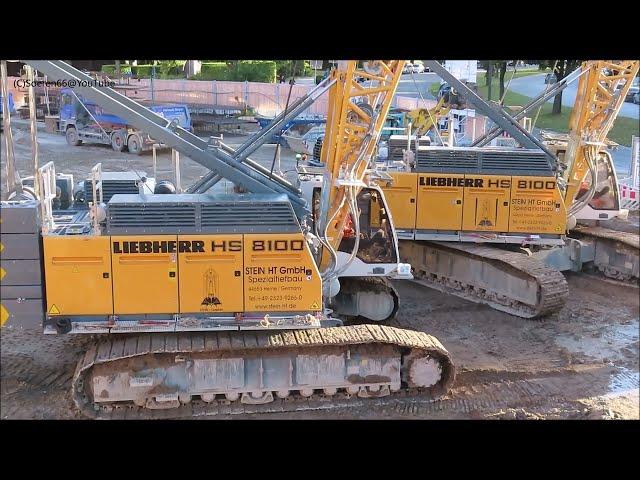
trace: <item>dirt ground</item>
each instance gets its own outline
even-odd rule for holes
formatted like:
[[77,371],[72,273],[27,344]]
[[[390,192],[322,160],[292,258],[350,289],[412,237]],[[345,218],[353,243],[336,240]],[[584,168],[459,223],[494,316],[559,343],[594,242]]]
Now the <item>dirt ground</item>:
[[[458,370],[458,376],[449,397],[434,403],[400,399],[378,399],[348,407],[291,413],[226,415],[218,418],[379,419],[640,419],[639,384],[639,288],[584,274],[566,274],[572,295],[563,310],[543,320],[524,320],[408,282],[396,282],[402,304],[394,326],[424,331],[437,337],[451,353]],[[8,323],[0,333],[0,416],[4,419],[63,419],[80,418],[70,397],[70,385],[76,361],[91,340],[83,336],[45,336],[38,330],[23,330]],[[67,147],[63,136],[39,133],[40,163],[55,161],[57,171],[74,173],[77,181],[87,175],[94,164],[100,161],[105,171],[141,169],[151,174],[151,155],[137,157],[100,146]],[[28,131],[23,126],[15,130],[16,156],[22,175],[26,175],[30,154]],[[207,171],[184,158],[182,174],[183,182],[186,186]],[[251,157],[270,166],[274,145],[267,145]],[[170,178],[169,153],[162,153],[159,164],[159,178]],[[284,169],[292,167],[294,155],[285,149],[282,156]],[[232,146],[241,143],[242,137],[226,139]],[[2,151],[3,191],[6,156]]]

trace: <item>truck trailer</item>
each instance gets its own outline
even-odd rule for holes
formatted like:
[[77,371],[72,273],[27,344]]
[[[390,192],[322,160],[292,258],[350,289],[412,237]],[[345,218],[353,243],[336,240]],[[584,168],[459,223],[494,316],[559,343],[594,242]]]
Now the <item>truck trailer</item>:
[[[130,153],[139,154],[152,148],[154,144],[164,147],[163,143],[157,142],[146,133],[129,124],[126,120],[110,113],[94,102],[74,93],[72,89],[67,88],[61,90],[61,97],[59,131],[66,136],[67,143],[74,146],[80,145],[84,142],[111,145],[115,151],[121,152],[127,149]],[[150,110],[162,116],[188,131],[192,131],[191,118],[187,105],[173,104],[149,105]]]

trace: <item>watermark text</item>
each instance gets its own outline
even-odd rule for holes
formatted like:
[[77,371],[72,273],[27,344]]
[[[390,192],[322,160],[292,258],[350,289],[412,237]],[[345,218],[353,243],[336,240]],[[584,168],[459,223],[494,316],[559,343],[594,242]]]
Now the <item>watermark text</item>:
[[94,79],[90,80],[81,80],[69,79],[50,81],[52,80],[36,80],[22,79],[23,78],[14,80],[14,87],[17,88],[42,87],[66,88],[87,87],[107,87],[112,88],[116,86],[115,82],[111,81],[98,80]]

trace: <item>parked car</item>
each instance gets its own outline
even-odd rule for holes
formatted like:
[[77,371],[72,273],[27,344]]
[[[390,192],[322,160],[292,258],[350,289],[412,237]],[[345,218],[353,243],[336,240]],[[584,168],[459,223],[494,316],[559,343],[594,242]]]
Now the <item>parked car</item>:
[[631,86],[629,89],[625,98],[625,102],[633,102],[634,100],[635,95],[640,91],[640,88],[637,86]]
[[550,73],[545,76],[545,84],[553,84],[557,82],[557,78],[555,74],[554,73]]
[[639,102],[637,101],[639,90],[640,92],[640,81],[639,77],[635,77],[633,81],[631,86],[628,91],[625,100],[625,102],[632,102],[637,104]]
[[426,70],[425,69],[424,65],[420,63],[417,63],[413,65],[412,70],[413,73],[422,73]]
[[296,153],[302,154],[313,155],[315,146],[319,137],[324,137],[325,131],[325,125],[318,126],[310,128],[307,132],[301,135],[294,132],[291,129],[282,134],[282,139],[284,139],[290,149]]
[[636,92],[633,97],[633,103],[636,104],[640,104],[640,92]]
[[404,65],[402,73],[405,74],[412,73],[413,69],[413,64],[408,62]]

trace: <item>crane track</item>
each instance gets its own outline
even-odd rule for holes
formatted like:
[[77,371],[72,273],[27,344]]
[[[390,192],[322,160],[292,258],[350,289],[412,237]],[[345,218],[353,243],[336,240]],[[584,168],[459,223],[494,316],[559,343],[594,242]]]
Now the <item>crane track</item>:
[[[534,373],[527,372],[513,373],[486,371],[463,371],[456,377],[456,384],[447,396],[438,400],[405,392],[390,397],[363,399],[343,395],[300,400],[292,405],[290,400],[278,399],[271,404],[261,405],[250,405],[219,403],[212,405],[198,400],[177,410],[165,411],[152,411],[152,417],[141,416],[137,409],[128,407],[115,408],[109,413],[105,412],[101,418],[121,419],[170,418],[231,418],[236,415],[269,414],[322,411],[331,412],[337,417],[353,418],[353,409],[366,408],[364,416],[368,418],[422,418],[426,415],[438,418],[454,418],[458,415],[468,419],[468,414],[478,410],[483,415],[494,416],[502,409],[543,406],[549,407],[567,402],[566,392],[568,384],[588,398],[591,389],[601,381],[596,373],[559,369]],[[29,388],[43,388],[46,384],[33,380],[41,373],[42,367],[25,361],[24,356],[3,358],[2,379],[4,385],[10,377],[29,383]],[[3,405],[3,418],[18,418],[23,413],[19,399],[10,404]],[[65,369],[64,380],[51,383],[49,387],[69,393],[73,370]],[[637,375],[626,374],[625,378],[637,385]],[[18,392],[18,399],[24,393]],[[55,370],[45,369],[49,373]]]
[[183,418],[201,415],[271,412],[289,412],[327,407],[332,408],[357,404],[363,400],[357,396],[339,392],[331,397],[314,393],[310,398],[297,395],[284,399],[275,399],[270,403],[255,405],[243,404],[238,401],[217,400],[207,402],[194,398],[188,403],[174,408],[154,410],[136,405],[132,402],[108,404],[92,403],[87,390],[89,374],[95,365],[106,365],[117,360],[161,354],[188,355],[194,353],[217,353],[231,352],[242,356],[258,352],[276,353],[294,349],[299,350],[341,346],[355,347],[364,345],[378,347],[387,345],[408,351],[403,357],[411,359],[429,357],[436,358],[443,369],[440,380],[430,388],[407,387],[403,382],[403,389],[391,394],[389,398],[420,395],[424,400],[435,401],[448,393],[455,379],[455,368],[448,352],[435,337],[419,332],[380,325],[354,325],[350,326],[270,333],[247,331],[231,332],[137,335],[106,339],[90,347],[78,363],[72,381],[72,395],[76,405],[85,416],[98,419],[124,418],[137,419]]
[[579,239],[591,239],[595,241],[596,249],[596,256],[594,265],[607,277],[637,286],[640,279],[639,271],[640,235],[636,233],[616,230],[599,226],[590,226],[578,225],[571,233],[572,237]]
[[465,387],[454,394],[435,399],[411,390],[400,392],[391,396],[379,398],[363,399],[345,394],[339,394],[329,397],[320,395],[312,399],[276,399],[272,403],[261,405],[247,405],[239,403],[220,402],[214,405],[199,401],[171,410],[152,410],[142,414],[143,409],[128,406],[113,409],[102,418],[120,420],[173,419],[260,414],[275,414],[316,411],[333,411],[338,416],[344,411],[350,411],[355,408],[365,408],[370,412],[375,408],[376,417],[390,415],[408,418],[427,415],[436,415],[448,412],[455,414],[468,414],[473,411],[493,411],[511,407],[522,407],[563,402],[562,382],[567,380],[560,377],[549,379],[525,379],[513,380],[503,379],[493,382]]
[[[409,255],[403,254],[403,260],[413,265],[416,271],[415,282],[470,301],[489,305],[493,308],[519,317],[531,319],[549,315],[560,310],[567,301],[569,292],[568,285],[562,273],[525,254],[482,245],[445,242],[426,242],[405,241],[401,243],[401,253],[409,251]],[[483,278],[483,285],[475,284],[447,276],[446,268],[439,271],[430,270],[427,258],[444,254],[452,262],[463,257],[465,262],[472,260],[491,266],[503,276],[507,275],[515,279],[536,282],[537,290],[535,303],[525,303],[509,296],[508,292],[489,291],[487,286],[496,284],[487,278]],[[516,282],[506,282],[511,286]],[[410,243],[409,250],[405,245]]]
[[571,232],[609,240],[616,241],[633,248],[637,250],[640,249],[640,236],[636,233],[615,230],[598,226],[590,226],[577,225]]

